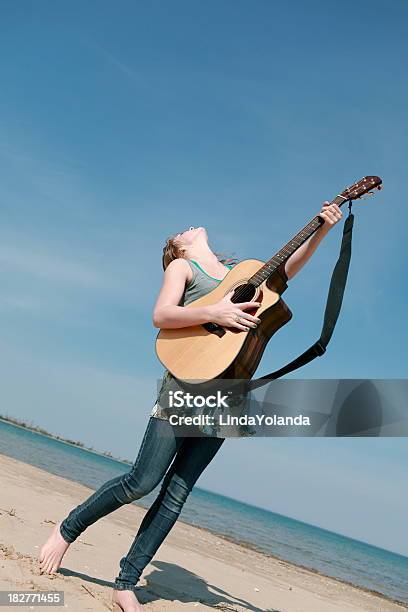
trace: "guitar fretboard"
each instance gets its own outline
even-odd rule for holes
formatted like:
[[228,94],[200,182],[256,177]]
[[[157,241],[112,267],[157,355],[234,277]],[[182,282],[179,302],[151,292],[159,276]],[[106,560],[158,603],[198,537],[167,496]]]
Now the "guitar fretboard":
[[[271,276],[305,241],[309,239],[324,222],[322,218],[317,215],[307,224],[287,243],[269,260],[250,278],[248,282],[257,287]],[[329,204],[336,204],[340,207],[349,199],[342,195],[337,195]]]

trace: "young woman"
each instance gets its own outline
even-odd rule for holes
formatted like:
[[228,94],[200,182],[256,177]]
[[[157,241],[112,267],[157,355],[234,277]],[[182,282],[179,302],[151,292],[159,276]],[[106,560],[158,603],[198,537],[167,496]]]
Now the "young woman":
[[[224,438],[208,437],[178,437],[157,402],[150,416],[136,460],[130,471],[107,482],[81,504],[72,510],[64,520],[56,525],[53,532],[41,550],[39,558],[40,570],[45,573],[56,572],[68,547],[90,525],[123,505],[143,497],[163,481],[158,496],[144,517],[134,541],[125,557],[120,562],[120,571],[114,583],[113,600],[117,608],[127,612],[140,612],[142,608],[136,597],[135,587],[142,573],[175,523],[188,496],[199,477],[224,442]],[[163,253],[164,281],[153,312],[153,322],[156,328],[178,328],[211,322],[237,328],[244,333],[260,321],[246,311],[258,304],[252,302],[233,304],[228,296],[212,306],[187,309],[183,306],[212,290],[226,275],[230,266],[222,263],[210,248],[205,228],[191,228],[167,240]],[[287,261],[281,272],[283,282],[294,276],[311,256],[322,239],[343,215],[338,207],[325,202],[319,214],[325,222]]]

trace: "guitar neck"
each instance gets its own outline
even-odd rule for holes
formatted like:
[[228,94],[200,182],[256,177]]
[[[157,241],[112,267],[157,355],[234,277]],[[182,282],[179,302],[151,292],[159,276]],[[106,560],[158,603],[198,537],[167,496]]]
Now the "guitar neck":
[[[324,222],[324,220],[318,215],[317,215],[308,223],[253,275],[248,282],[257,287],[266,280],[305,242],[311,237]],[[329,204],[336,204],[340,207],[349,199],[342,195],[337,195]]]

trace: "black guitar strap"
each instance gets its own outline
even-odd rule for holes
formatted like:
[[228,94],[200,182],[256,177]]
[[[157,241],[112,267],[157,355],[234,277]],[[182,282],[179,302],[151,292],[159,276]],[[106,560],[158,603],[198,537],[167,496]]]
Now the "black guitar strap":
[[331,338],[340,312],[347,280],[348,273],[351,256],[352,234],[354,220],[354,216],[351,211],[352,202],[350,200],[349,205],[349,213],[344,225],[340,253],[332,274],[326,305],[323,324],[320,338],[304,352],[286,365],[275,371],[254,380],[248,381],[245,385],[246,389],[251,390],[258,388],[266,384],[270,381],[281,377],[307,364],[317,357],[324,354]]

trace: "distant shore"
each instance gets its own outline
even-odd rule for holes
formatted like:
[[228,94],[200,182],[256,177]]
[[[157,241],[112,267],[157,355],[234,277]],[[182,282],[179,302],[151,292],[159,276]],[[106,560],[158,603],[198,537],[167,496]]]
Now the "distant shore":
[[[278,559],[199,528],[191,526],[179,521],[145,572],[140,589],[140,598],[147,612],[210,610],[265,612],[336,612],[379,611],[386,612],[408,610],[408,604],[399,603],[374,592],[354,586]],[[0,515],[1,542],[0,551],[2,570],[0,574],[0,590],[63,590],[68,610],[109,610],[111,594],[111,584],[119,570],[119,560],[127,551],[146,510],[133,504],[125,506],[91,526],[69,549],[63,561],[61,570],[54,576],[40,575],[36,562],[39,549],[55,523],[62,519],[73,507],[85,499],[92,491],[87,487],[0,454],[0,485],[2,492]]]
[[2,421],[28,430],[73,446],[75,446],[93,453],[130,465],[133,463],[129,460],[114,456],[110,451],[100,451],[87,446],[80,441],[71,440],[50,432],[41,427],[31,423],[5,415],[0,415],[0,421]]

